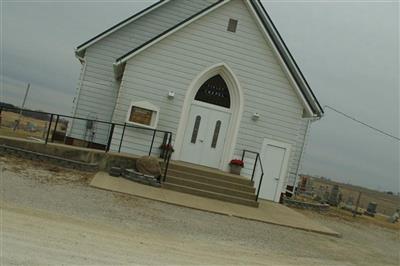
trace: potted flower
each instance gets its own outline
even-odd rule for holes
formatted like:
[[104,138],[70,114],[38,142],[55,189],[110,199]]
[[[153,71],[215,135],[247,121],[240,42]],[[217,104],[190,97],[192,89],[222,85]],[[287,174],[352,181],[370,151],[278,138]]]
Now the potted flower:
[[173,153],[174,151],[174,149],[172,145],[171,144],[167,144],[163,143],[165,144],[161,144],[161,146],[159,147],[161,151],[160,154],[160,158],[164,158],[169,154]]
[[244,164],[243,160],[238,159],[234,159],[230,161],[230,169],[232,174],[240,175],[241,170],[244,166]]

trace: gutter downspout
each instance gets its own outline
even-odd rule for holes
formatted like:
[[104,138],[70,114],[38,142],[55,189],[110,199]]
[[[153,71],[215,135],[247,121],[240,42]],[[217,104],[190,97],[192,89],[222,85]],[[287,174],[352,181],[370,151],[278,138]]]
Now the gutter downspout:
[[300,166],[301,166],[304,153],[306,145],[308,140],[309,130],[312,122],[319,120],[319,118],[315,119],[316,118],[310,118],[312,119],[308,119],[307,122],[306,130],[304,135],[302,149],[300,154],[299,161],[296,171],[295,178],[292,191],[292,195],[294,195],[298,180],[299,170],[300,172]]
[[[78,86],[78,90],[75,97],[74,102],[72,113],[72,116],[75,117],[79,101],[81,89],[83,85],[84,75],[85,77],[86,71],[86,58],[82,57],[80,57],[76,52],[75,54],[76,58],[78,58],[82,65],[83,65],[79,81]],[[72,120],[69,134],[67,134],[69,137],[72,130],[74,122],[74,120]]]

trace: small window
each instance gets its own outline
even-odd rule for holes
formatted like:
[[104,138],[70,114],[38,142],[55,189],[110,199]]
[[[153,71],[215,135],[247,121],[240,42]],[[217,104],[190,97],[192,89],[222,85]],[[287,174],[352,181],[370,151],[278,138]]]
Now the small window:
[[216,123],[216,124],[213,137],[212,142],[211,148],[216,148],[219,135],[221,126],[221,122],[219,119]]
[[229,19],[228,28],[226,29],[230,32],[236,32],[237,27],[238,23],[238,20],[233,19]]
[[196,143],[199,129],[201,120],[201,117],[200,116],[196,116],[195,122],[193,130],[191,139],[191,143],[195,144]]

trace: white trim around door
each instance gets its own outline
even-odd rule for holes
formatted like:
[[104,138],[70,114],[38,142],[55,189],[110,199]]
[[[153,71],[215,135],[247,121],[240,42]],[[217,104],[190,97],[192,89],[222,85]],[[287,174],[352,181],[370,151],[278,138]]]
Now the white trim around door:
[[[265,138],[262,145],[260,152],[260,158],[263,165],[264,173],[263,181],[262,182],[259,197],[262,199],[279,202],[281,194],[284,190],[285,181],[288,175],[288,170],[289,160],[291,152],[291,145],[287,143],[282,142]],[[256,176],[255,184],[259,184],[260,172]]]
[[[177,160],[182,160],[182,150],[184,143],[185,133],[188,126],[190,112],[192,104],[200,104],[194,100],[196,94],[199,89],[207,80],[216,75],[220,75],[227,84],[231,99],[231,107],[229,112],[231,113],[230,122],[227,131],[221,160],[217,168],[221,170],[229,170],[229,161],[233,158],[236,141],[239,129],[240,122],[243,111],[243,101],[244,101],[242,89],[238,80],[231,68],[226,63],[219,63],[209,67],[199,74],[192,82],[187,91],[182,109],[180,120],[177,132],[174,147],[175,145],[175,152],[173,155],[172,159]],[[216,106],[211,108],[219,109],[220,107]]]

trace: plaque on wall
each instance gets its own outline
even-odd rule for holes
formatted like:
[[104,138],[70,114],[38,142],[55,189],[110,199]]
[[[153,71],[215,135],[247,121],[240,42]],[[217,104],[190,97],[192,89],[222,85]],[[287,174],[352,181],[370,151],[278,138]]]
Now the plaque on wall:
[[159,108],[156,106],[148,102],[133,102],[130,106],[127,116],[126,121],[129,124],[131,124],[145,127],[150,128],[156,128],[158,123],[159,112]]
[[151,124],[152,119],[153,111],[135,106],[132,106],[130,115],[129,120],[131,122],[150,126]]

